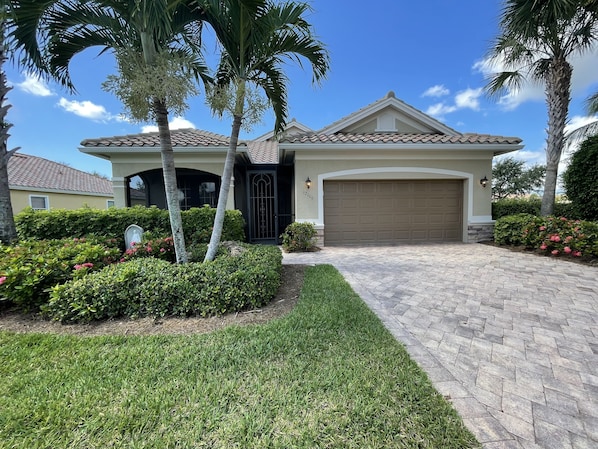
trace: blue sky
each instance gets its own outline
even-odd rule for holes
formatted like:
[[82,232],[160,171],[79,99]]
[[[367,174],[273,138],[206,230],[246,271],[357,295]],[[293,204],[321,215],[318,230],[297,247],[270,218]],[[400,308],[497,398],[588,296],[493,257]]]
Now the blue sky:
[[[311,85],[311,73],[294,65],[288,65],[289,87],[289,117],[317,130],[381,98],[391,89],[398,98],[461,132],[471,132],[520,137],[526,147],[513,155],[530,163],[544,163],[545,133],[547,118],[542,85],[529,85],[500,99],[490,99],[484,94],[486,57],[492,41],[498,32],[498,21],[502,0],[477,0],[412,2],[408,0],[380,0],[373,2],[311,0],[312,10],[309,17],[317,35],[328,48],[331,58],[331,68],[328,78],[318,87]],[[76,169],[112,176],[109,162],[81,153],[78,149],[83,139],[143,132],[149,124],[130,123],[122,118],[123,109],[118,99],[100,88],[108,75],[116,72],[113,59],[94,50],[78,55],[71,64],[71,73],[78,93],[72,94],[52,83],[43,83],[7,63],[5,67],[9,82],[14,88],[9,94],[9,122],[13,124],[8,148],[21,147],[20,151],[70,165]],[[598,90],[598,50],[574,60],[574,77],[569,119],[571,128],[588,121],[583,106],[584,98]],[[230,134],[230,120],[214,118],[202,96],[189,99],[190,109],[181,117],[171,117],[173,127],[193,127],[226,135]],[[265,114],[263,123],[240,137],[254,138],[272,130],[272,114]],[[211,45],[206,50],[206,56],[215,50]]]

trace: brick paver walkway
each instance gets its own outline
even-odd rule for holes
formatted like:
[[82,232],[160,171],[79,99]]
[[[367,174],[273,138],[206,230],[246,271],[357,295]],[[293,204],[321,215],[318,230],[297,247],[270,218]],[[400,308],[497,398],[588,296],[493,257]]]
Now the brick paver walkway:
[[329,263],[335,266],[399,341],[405,345],[411,355],[428,374],[437,389],[450,400],[468,427],[486,449],[505,448],[598,448],[598,269],[556,259],[518,253],[482,244],[446,244],[442,245],[410,245],[390,247],[326,248],[316,253],[284,254],[284,263]]

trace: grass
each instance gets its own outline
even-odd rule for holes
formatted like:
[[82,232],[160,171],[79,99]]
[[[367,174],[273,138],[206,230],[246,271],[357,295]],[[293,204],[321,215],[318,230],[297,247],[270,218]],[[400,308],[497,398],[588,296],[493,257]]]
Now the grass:
[[455,448],[480,447],[453,409],[434,389],[425,375],[332,266],[309,267],[298,306],[286,317],[261,326],[233,327],[207,335],[139,337],[80,337],[0,332],[0,448],[293,448]]

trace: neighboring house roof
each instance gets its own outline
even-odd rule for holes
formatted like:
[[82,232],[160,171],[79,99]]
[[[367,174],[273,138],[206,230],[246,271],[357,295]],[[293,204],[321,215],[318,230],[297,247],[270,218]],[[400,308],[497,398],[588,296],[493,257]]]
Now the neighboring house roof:
[[[191,128],[171,130],[171,140],[174,147],[197,147],[224,146],[228,147],[229,143],[229,138],[225,136],[210,132]],[[160,147],[160,138],[158,132],[151,132],[129,135],[97,138],[82,140],[81,145],[85,147]]]
[[8,169],[9,188],[15,190],[54,191],[92,194],[106,196],[113,196],[112,182],[105,178],[78,170],[59,163],[35,156],[19,153],[14,154],[9,160]]

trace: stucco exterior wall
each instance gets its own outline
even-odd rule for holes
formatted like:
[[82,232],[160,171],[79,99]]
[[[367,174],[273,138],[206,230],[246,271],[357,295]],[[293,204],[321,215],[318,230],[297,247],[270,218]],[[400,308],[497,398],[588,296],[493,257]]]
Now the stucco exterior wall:
[[[475,225],[487,225],[493,223],[491,216],[491,190],[489,185],[485,188],[480,185],[480,178],[487,177],[490,181],[492,169],[492,153],[487,151],[409,151],[399,152],[363,150],[359,151],[331,151],[324,148],[320,151],[309,150],[305,152],[295,151],[295,164],[296,220],[313,222],[320,231],[325,228],[322,190],[324,181],[328,180],[439,179],[460,179],[464,181],[463,204],[463,241],[469,241],[468,230]],[[306,188],[305,181],[308,177],[312,180],[311,188]]]
[[14,215],[30,206],[30,196],[47,196],[50,209],[63,209],[72,210],[87,206],[92,208],[103,209],[108,209],[108,200],[113,201],[113,196],[96,196],[83,194],[61,193],[60,192],[20,190],[11,189],[11,201]]

